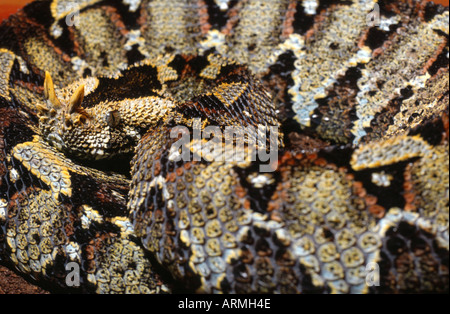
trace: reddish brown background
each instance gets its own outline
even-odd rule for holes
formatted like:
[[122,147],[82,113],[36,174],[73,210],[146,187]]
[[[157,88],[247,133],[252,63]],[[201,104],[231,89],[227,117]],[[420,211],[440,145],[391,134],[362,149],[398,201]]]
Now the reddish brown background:
[[[13,294],[22,293],[28,294],[37,293],[41,294],[44,293],[48,293],[48,292],[33,285],[28,283],[23,279],[17,275],[13,272],[5,268],[0,266],[0,294],[4,294],[15,293]],[[27,3],[32,2],[29,0],[0,0],[0,21],[12,14]],[[439,3],[448,6],[449,4],[449,0],[434,0],[435,3]]]
[[[15,13],[19,8],[23,6],[27,3],[32,2],[33,1],[27,0],[0,0],[0,21],[7,17],[11,14]],[[433,2],[442,4],[448,6],[449,4],[449,0],[434,0]]]

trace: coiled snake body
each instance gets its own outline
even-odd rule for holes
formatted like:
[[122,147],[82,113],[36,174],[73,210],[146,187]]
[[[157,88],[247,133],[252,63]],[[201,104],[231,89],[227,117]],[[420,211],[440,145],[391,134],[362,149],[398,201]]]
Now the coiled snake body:
[[[94,293],[159,293],[179,290],[212,293],[347,293],[448,292],[448,190],[448,9],[428,2],[410,1],[191,0],[55,1],[35,1],[0,25],[0,262],[50,289]],[[78,282],[72,281],[75,267]]]

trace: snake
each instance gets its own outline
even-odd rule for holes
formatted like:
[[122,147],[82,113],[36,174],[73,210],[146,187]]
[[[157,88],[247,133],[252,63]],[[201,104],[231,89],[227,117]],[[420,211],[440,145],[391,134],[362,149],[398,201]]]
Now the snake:
[[449,47],[449,8],[420,0],[82,0],[41,0],[30,3],[0,24],[0,263],[37,285],[58,293],[119,293],[165,294],[181,292],[218,294],[377,293],[448,293],[449,207]]

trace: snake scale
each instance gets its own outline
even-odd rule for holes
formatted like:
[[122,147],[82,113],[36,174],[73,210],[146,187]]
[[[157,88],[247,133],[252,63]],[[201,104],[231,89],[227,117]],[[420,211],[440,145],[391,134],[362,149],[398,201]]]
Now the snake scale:
[[[449,208],[449,125],[448,121],[449,87],[449,9],[426,1],[320,0],[43,0],[33,2],[0,24],[0,263],[42,286],[55,291],[90,293],[166,293],[182,291],[212,293],[361,293],[448,292]],[[232,129],[231,140],[225,136]]]

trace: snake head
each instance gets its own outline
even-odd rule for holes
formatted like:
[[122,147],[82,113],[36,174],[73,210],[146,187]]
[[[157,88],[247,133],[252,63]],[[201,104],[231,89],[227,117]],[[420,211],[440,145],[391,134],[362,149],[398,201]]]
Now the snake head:
[[[62,99],[58,98],[51,75],[47,72],[45,73],[44,92],[45,102],[36,106],[39,119],[39,126],[44,139],[51,145],[60,151],[67,154],[74,155],[83,159],[101,159],[105,156],[105,152],[104,148],[108,148],[108,143],[104,140],[105,136],[105,129],[108,125],[108,122],[101,123],[89,112],[93,110],[83,108],[82,105],[85,94],[85,85],[81,81],[71,85],[65,89],[61,90]],[[116,127],[120,118],[116,115],[110,119],[114,120],[113,125]],[[101,139],[107,145],[102,145],[99,139]]]
[[71,130],[75,124],[84,124],[90,118],[86,111],[82,110],[81,106],[84,96],[84,85],[79,85],[68,101],[62,103],[57,96],[52,78],[48,71],[45,73],[44,88],[45,103],[37,104],[36,108],[39,119],[39,123],[42,134],[45,140],[60,151],[68,151],[68,146],[66,145],[67,135],[67,131]]
[[[99,79],[91,77],[79,80],[60,90],[56,91],[50,74],[46,71],[44,85],[45,102],[41,103],[36,106],[40,130],[43,137],[49,144],[65,154],[88,160],[104,159],[131,153],[144,132],[164,116],[170,104],[157,97],[143,97],[130,99],[108,100],[107,96],[97,90]],[[92,101],[92,98],[98,99],[106,99],[103,101]],[[86,96],[95,94],[90,100]]]

